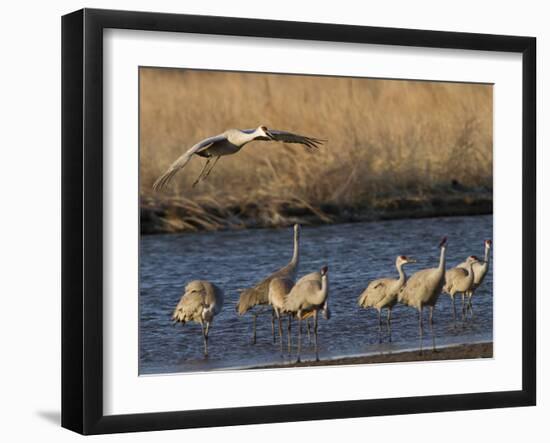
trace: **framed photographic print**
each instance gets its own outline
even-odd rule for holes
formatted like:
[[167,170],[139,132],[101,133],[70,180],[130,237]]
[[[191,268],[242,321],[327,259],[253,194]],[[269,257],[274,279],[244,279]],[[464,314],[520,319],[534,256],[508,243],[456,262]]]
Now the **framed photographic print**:
[[62,17],[62,167],[63,175],[62,426],[84,434],[123,432],[534,405],[536,400],[535,44],[535,38],[233,18],[84,9]]

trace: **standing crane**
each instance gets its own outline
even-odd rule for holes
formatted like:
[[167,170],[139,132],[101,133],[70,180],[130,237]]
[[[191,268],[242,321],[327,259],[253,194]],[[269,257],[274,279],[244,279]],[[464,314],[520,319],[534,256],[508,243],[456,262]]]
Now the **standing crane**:
[[[462,303],[463,315],[466,316],[469,310],[473,318],[473,311],[472,304],[471,300],[476,290],[482,283],[485,277],[488,272],[490,263],[490,251],[492,247],[492,240],[485,240],[484,244],[485,252],[484,256],[484,260],[474,264],[472,268],[474,276],[474,281],[472,287],[463,295]],[[466,295],[467,299],[467,303],[464,307],[464,295]],[[465,267],[466,261],[458,265],[460,267]]]
[[[294,285],[293,280],[286,278],[278,278],[278,277],[271,280],[268,293],[268,300],[278,321],[278,327],[281,355],[283,352],[282,321],[282,317],[284,314],[284,306],[287,297]],[[289,332],[288,339],[289,353],[290,351],[290,317],[289,319]]]
[[422,355],[423,347],[423,310],[426,306],[430,308],[429,321],[430,329],[432,337],[432,348],[435,352],[435,338],[433,334],[433,310],[445,282],[446,248],[448,238],[444,237],[439,244],[440,252],[440,258],[438,267],[419,271],[412,275],[405,284],[398,296],[399,302],[414,308],[418,310],[419,314],[420,348],[420,352]]
[[381,312],[383,308],[387,308],[387,326],[389,334],[389,340],[391,343],[391,317],[392,309],[397,302],[398,294],[405,284],[407,280],[403,267],[404,265],[417,262],[415,260],[401,255],[396,258],[395,265],[399,275],[399,279],[385,278],[380,278],[372,281],[363,292],[358,299],[358,306],[368,309],[370,307],[375,308],[378,312],[378,322],[379,336],[381,341],[381,329],[382,325],[381,318]]
[[[301,135],[285,131],[270,129],[263,125],[255,129],[230,129],[218,135],[207,138],[195,144],[172,163],[166,171],[157,179],[153,185],[153,189],[156,191],[164,189],[178,171],[186,166],[194,154],[207,159],[198,177],[193,184],[193,187],[202,180],[206,179],[213,169],[220,157],[234,154],[238,152],[247,144],[254,141],[272,141],[288,143],[296,143],[305,146],[308,151],[316,151],[325,140]],[[212,166],[208,166],[213,159]]]
[[[243,315],[250,310],[260,306],[269,304],[268,294],[270,282],[275,278],[282,278],[294,281],[297,273],[299,262],[300,226],[297,224],[294,225],[293,255],[290,261],[287,265],[265,278],[253,287],[243,290],[240,295],[239,300],[236,306],[236,310],[239,315]],[[252,343],[256,344],[256,322],[257,316],[260,312],[254,310],[252,314],[253,316],[253,334]],[[272,309],[272,332],[274,340],[274,324],[275,314]]]
[[[287,332],[288,352],[290,356],[291,350],[291,322],[296,313],[285,311],[285,304],[287,297],[294,285],[293,281],[283,278],[276,278],[271,281],[268,296],[269,302],[272,306],[276,316],[279,320],[279,333],[281,340],[281,353],[282,351],[282,316],[288,314]],[[306,281],[313,281],[322,282],[322,277],[321,273],[317,271],[306,275],[300,278],[296,283],[301,285]],[[314,316],[314,311],[310,310],[302,313],[300,319],[306,321],[306,325],[308,337],[308,343],[311,343],[310,332],[310,318]],[[327,303],[323,309],[324,319],[330,319],[330,311]],[[301,325],[300,332],[301,334]]]
[[469,256],[462,264],[454,268],[447,270],[445,274],[445,283],[443,287],[443,292],[447,293],[452,298],[453,320],[456,326],[456,313],[455,296],[458,292],[462,294],[462,317],[464,320],[464,294],[472,289],[474,281],[473,265],[480,262],[476,256]]
[[[328,282],[328,266],[323,266],[320,272],[321,280],[317,279],[317,273],[309,274],[298,281],[287,296],[284,305],[284,310],[298,320],[298,339],[297,362],[300,362],[301,350],[301,321],[313,314],[314,322],[314,328],[313,326],[316,361],[319,361],[318,342],[318,314],[319,310],[323,310],[325,318],[328,319],[330,315],[328,308],[328,297],[329,293]],[[289,327],[289,336],[290,334],[290,325]],[[289,317],[289,325],[291,320]]]
[[224,300],[224,293],[219,287],[212,283],[202,280],[194,280],[186,285],[184,293],[173,312],[172,319],[174,323],[181,322],[183,326],[188,322],[195,322],[201,325],[204,344],[204,357],[208,356],[208,337],[210,326],[214,317],[221,311]]

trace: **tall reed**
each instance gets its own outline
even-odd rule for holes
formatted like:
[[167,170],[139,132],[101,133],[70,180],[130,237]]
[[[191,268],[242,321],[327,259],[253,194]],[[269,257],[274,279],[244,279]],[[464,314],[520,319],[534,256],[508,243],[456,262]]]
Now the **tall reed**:
[[329,140],[317,154],[310,154],[297,145],[258,142],[248,145],[238,154],[222,158],[208,179],[195,187],[191,187],[205,160],[196,157],[178,174],[166,193],[193,201],[209,199],[220,206],[256,204],[295,204],[316,207],[323,205],[363,206],[392,195],[417,195],[447,187],[453,180],[465,186],[492,189],[492,85],[332,77],[216,72],[170,69],[140,68],[140,169],[142,198],[152,197],[151,184],[182,152],[201,139],[221,132],[228,128],[252,128],[261,124]]

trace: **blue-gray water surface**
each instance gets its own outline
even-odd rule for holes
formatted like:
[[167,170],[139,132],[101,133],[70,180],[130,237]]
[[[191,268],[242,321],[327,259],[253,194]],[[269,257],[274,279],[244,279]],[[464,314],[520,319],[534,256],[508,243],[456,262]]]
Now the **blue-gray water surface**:
[[[139,345],[140,374],[153,374],[241,368],[288,362],[296,356],[281,355],[278,344],[272,344],[271,313],[257,317],[257,344],[251,345],[252,320],[248,314],[240,318],[234,309],[239,297],[238,289],[249,287],[286,264],[292,256],[293,228],[280,228],[142,236],[140,243]],[[302,227],[299,276],[318,270],[326,263],[329,267],[331,319],[319,321],[319,347],[321,359],[361,355],[418,348],[418,313],[412,308],[398,304],[393,310],[391,344],[385,332],[379,337],[376,311],[359,308],[356,300],[370,280],[381,277],[397,277],[394,263],[396,255],[405,255],[415,258],[419,262],[406,266],[407,276],[421,269],[437,266],[439,257],[438,244],[442,236],[448,236],[447,267],[454,266],[472,254],[483,257],[484,249],[483,240],[492,238],[492,216],[459,217],[400,220]],[[438,300],[434,314],[434,333],[437,346],[493,340],[493,317],[492,266],[473,299],[474,319],[453,326],[450,297],[443,293]],[[170,316],[183,292],[184,284],[195,279],[210,280],[225,291],[225,303],[221,312],[214,318],[209,337],[209,358],[204,357],[200,324],[173,325]],[[314,351],[305,338],[302,353],[302,360],[314,359]],[[425,321],[425,346],[430,346],[431,338]],[[460,298],[457,296],[457,311],[460,318]]]

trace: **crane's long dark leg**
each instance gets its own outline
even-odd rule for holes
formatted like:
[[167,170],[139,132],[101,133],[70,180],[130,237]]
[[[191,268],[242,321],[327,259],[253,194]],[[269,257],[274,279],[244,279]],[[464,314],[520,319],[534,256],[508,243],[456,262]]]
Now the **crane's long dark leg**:
[[[452,301],[453,319],[453,323],[456,328],[456,315],[457,317],[456,311],[455,294],[454,294],[452,295],[451,296]],[[464,300],[463,298],[463,303],[462,307],[464,307]],[[463,310],[463,314],[464,316],[464,312]]]
[[472,321],[474,317],[472,302],[473,293],[469,293],[468,296],[467,304],[467,308],[466,315],[469,308],[471,316]]
[[208,347],[209,335],[209,331],[211,323],[209,320],[206,325],[206,340],[207,352],[207,356],[208,354]]
[[378,333],[379,343],[383,342],[382,341],[382,328],[381,313],[381,309],[378,309]]
[[282,356],[283,354],[283,344],[282,325],[282,321],[280,312],[277,311],[278,325],[279,338],[280,346],[280,350]]
[[274,344],[276,342],[275,335],[275,311],[273,308],[272,310],[271,324],[272,328],[272,340]]
[[315,310],[314,315],[314,328],[313,326],[314,332],[314,342],[316,358],[316,361],[319,361],[318,339],[318,310]]
[[301,322],[300,313],[298,313],[298,337],[297,356],[297,363],[298,363],[302,360],[300,359],[301,353],[301,343],[302,327]]
[[211,160],[210,156],[209,158],[208,156],[207,160],[200,173],[196,180],[194,182],[192,186],[193,187],[194,187],[200,182],[205,171]]
[[392,309],[390,308],[388,308],[387,317],[387,326],[389,338],[389,341],[391,344],[392,340],[391,321]]
[[214,168],[220,157],[221,156],[217,156],[214,161],[214,162],[210,168],[208,170],[203,176],[201,180],[205,180],[210,174],[211,172]]
[[429,320],[430,332],[432,336],[432,351],[435,352],[436,352],[435,340],[435,336],[433,330],[433,314],[434,306],[430,306]]
[[204,356],[207,357],[208,355],[208,329],[209,323],[207,323],[206,329],[201,321],[201,326],[203,338],[204,346]]
[[467,316],[467,304],[465,304],[465,293],[462,293],[462,321],[465,321]]
[[306,319],[306,325],[308,340],[308,345],[311,345],[311,339],[310,324],[309,319],[310,318]]
[[290,357],[291,351],[291,322],[292,318],[290,313],[288,316],[287,332],[288,348],[288,353]]
[[256,324],[257,314],[255,313],[253,313],[253,329],[252,344],[256,344]]
[[419,323],[420,343],[420,355],[424,354],[423,353],[423,307],[420,307],[419,312]]

